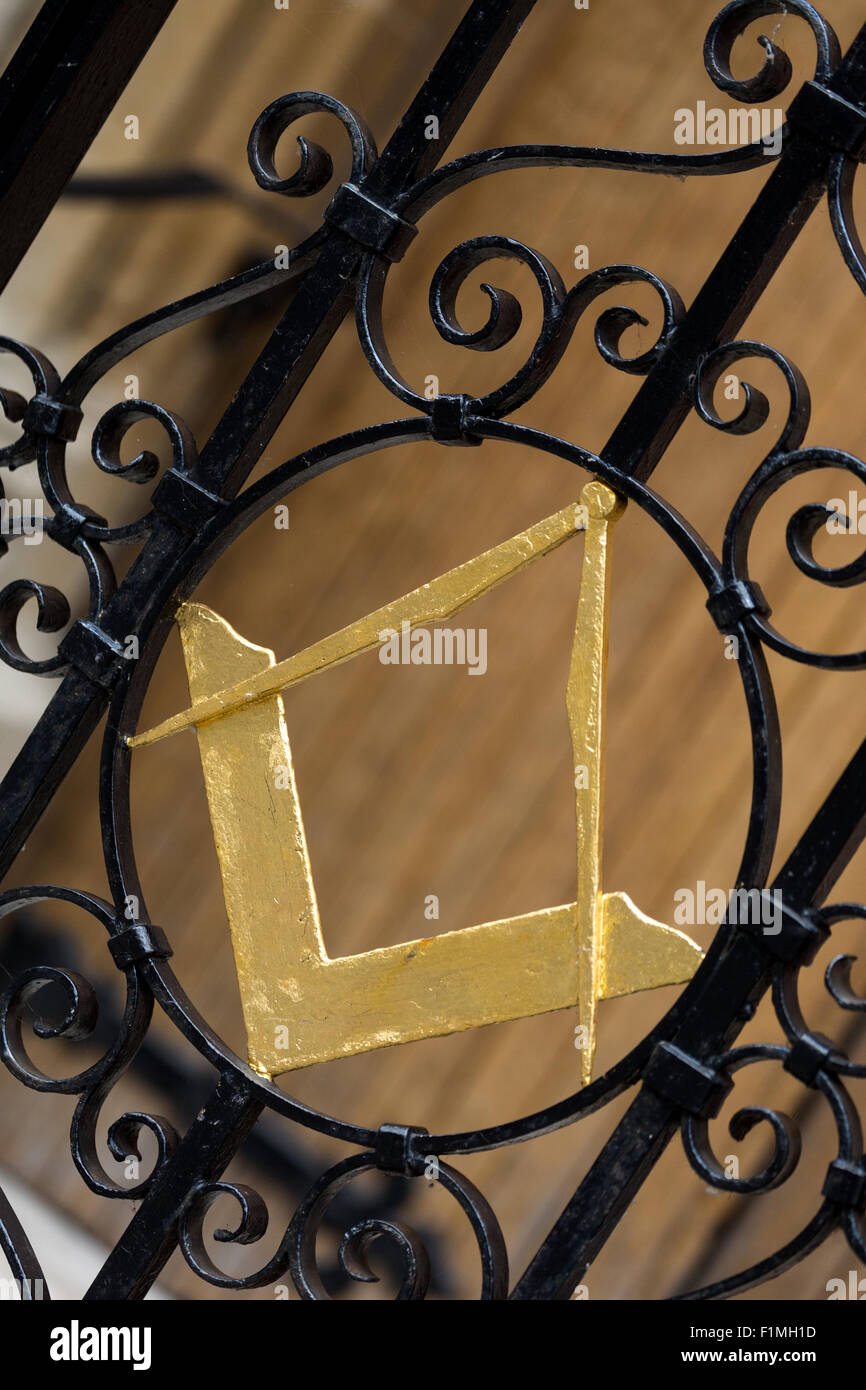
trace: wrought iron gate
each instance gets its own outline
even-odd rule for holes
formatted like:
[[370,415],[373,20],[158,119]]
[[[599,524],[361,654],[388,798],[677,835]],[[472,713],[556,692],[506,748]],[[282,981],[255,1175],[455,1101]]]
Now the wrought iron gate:
[[[3,992],[0,1021],[4,1065],[27,1087],[77,1096],[71,1155],[87,1187],[104,1197],[139,1197],[141,1205],[86,1295],[89,1300],[142,1299],[175,1249],[204,1281],[237,1290],[273,1284],[288,1271],[303,1298],[326,1297],[316,1264],[316,1235],[331,1200],[356,1177],[370,1169],[416,1181],[435,1158],[438,1179],[466,1213],[481,1253],[483,1299],[568,1299],[677,1129],[692,1168],[718,1190],[756,1194],[784,1184],[798,1160],[798,1137],[785,1115],[748,1106],[732,1122],[742,1136],[762,1118],[771,1124],[776,1149],[764,1170],[751,1178],[730,1178],[709,1147],[708,1127],[743,1067],[770,1057],[826,1100],[838,1131],[838,1148],[805,1226],[793,1240],[746,1271],[686,1296],[713,1299],[748,1289],[791,1266],[841,1227],[858,1259],[866,1260],[866,1172],[860,1122],[845,1081],[866,1073],[836,1042],[812,1031],[798,1007],[798,979],[838,921],[866,917],[864,904],[827,900],[866,832],[866,741],[856,751],[768,888],[781,895],[782,923],[774,934],[755,922],[726,920],[695,976],[657,1027],[610,1071],[544,1111],[476,1132],[437,1134],[399,1123],[368,1129],[308,1109],[238,1058],[195,1011],[172,972],[170,935],[148,919],[133,853],[129,803],[130,745],[148,683],[177,611],[209,568],[255,518],[305,481],[350,459],[411,440],[470,447],[491,440],[518,443],[576,464],[646,513],[682,553],[706,588],[708,612],[721,633],[736,637],[752,742],[754,789],[737,887],[765,891],[776,839],[781,797],[781,741],[765,652],[837,671],[866,667],[866,651],[830,656],[794,646],[777,630],[748,566],[749,535],[765,502],[788,478],[833,466],[866,484],[866,463],[831,446],[805,445],[809,395],[798,369],[772,346],[736,335],[815,207],[826,194],[839,250],[859,287],[866,291],[866,259],[852,217],[856,165],[866,157],[866,25],[844,56],[829,24],[804,0],[734,0],[714,19],[703,50],[707,72],[722,93],[745,104],[779,97],[792,77],[788,57],[768,38],[761,70],[749,79],[731,75],[731,48],[754,19],[787,12],[810,26],[817,54],[814,76],[791,99],[777,157],[762,140],[725,153],[659,154],[582,147],[526,145],[482,150],[447,163],[441,157],[533,6],[533,0],[474,0],[380,155],[362,119],[332,96],[303,91],[278,99],[255,121],[248,150],[253,176],[262,189],[297,198],[323,189],[333,167],[324,149],[302,141],[298,172],[280,178],[273,158],[280,135],[305,113],[332,112],[351,141],[352,171],[328,205],[322,225],[278,265],[272,259],[117,330],[62,377],[40,351],[4,337],[0,349],[24,362],[34,382],[30,399],[3,392],[5,415],[20,422],[20,438],[0,453],[7,469],[37,459],[50,539],[82,560],[91,603],[49,660],[30,660],[15,637],[19,611],[35,598],[42,632],[62,630],[70,612],[60,592],[24,578],[0,593],[0,654],[14,669],[63,678],[0,788],[0,864],[4,875],[79,753],[105,717],[99,792],[104,854],[113,901],[53,884],[11,889],[0,897],[0,916],[54,898],[94,916],[127,989],[123,1022],[102,1059],[69,1079],[53,1081],[34,1065],[25,1047],[25,1013],[48,982],[65,991],[66,1014],[60,1024],[35,1023],[40,1037],[86,1038],[96,1015],[87,981],[65,968],[29,968]],[[434,324],[447,341],[490,351],[512,338],[520,313],[510,295],[493,289],[487,325],[470,335],[455,317],[456,292],[474,267],[506,257],[528,266],[540,290],[544,319],[531,356],[508,381],[482,398],[452,393],[429,400],[402,380],[390,358],[380,311],[388,272],[423,226],[424,214],[466,183],[508,170],[556,166],[619,168],[683,176],[736,174],[776,160],[772,173],[688,310],[673,287],[637,265],[614,265],[590,272],[569,290],[543,255],[505,236],[464,241],[441,265],[430,293]],[[170,0],[48,0],[0,82],[0,284],[5,285],[174,3]],[[64,461],[87,395],[106,372],[139,346],[209,313],[293,282],[291,303],[201,452],[182,420],[152,401],[123,401],[105,413],[94,434],[95,465],[141,483],[156,467],[145,455],[124,466],[118,452],[125,432],[142,417],[158,421],[169,438],[173,457],[140,521],[115,527],[72,496]],[[727,520],[721,557],[650,484],[654,469],[692,409],[712,428],[748,434],[766,421],[766,400],[752,388],[733,422],[717,415],[712,392],[728,367],[752,358],[768,358],[786,382],[790,405],[782,433],[741,492]],[[633,1087],[633,1101],[526,1270],[510,1281],[504,1239],[489,1203],[451,1162],[576,1123]],[[596,323],[597,348],[609,366],[644,379],[600,455],[508,419],[552,374],[582,313],[610,286],[649,285],[659,297],[664,322],[656,343],[636,358],[623,356],[619,339],[640,317],[633,309],[606,310]],[[272,1257],[252,1276],[233,1278],[219,1270],[204,1245],[204,1216],[222,1193],[237,1199],[240,1223],[218,1238],[248,1244],[262,1235],[267,1217],[258,1194],[222,1176],[265,1110],[346,1143],[350,1154],[312,1185]],[[154,1114],[128,1113],[110,1127],[110,1147],[118,1160],[133,1154],[143,1128],[156,1136],[159,1153],[153,1172],[134,1189],[119,1185],[102,1167],[96,1139],[101,1106],[142,1045],[155,1001],[213,1069],[213,1092],[184,1136]],[[344,317],[353,311],[366,358],[404,413],[307,450],[244,490],[244,482]],[[366,1250],[378,1236],[395,1241],[402,1259],[401,1299],[423,1298],[430,1278],[427,1254],[415,1235],[395,1222],[370,1217],[346,1232],[340,1256],[352,1277],[367,1278]],[[811,543],[832,512],[818,504],[799,509],[788,524],[787,549],[801,573],[826,585],[849,586],[866,578],[866,556],[835,570],[818,564]],[[0,1192],[0,1244],[26,1296],[43,1273],[12,1207]],[[786,1043],[737,1047],[737,1034],[770,989]],[[866,1010],[849,983],[850,957],[836,956],[826,973],[826,987],[841,1009]],[[138,547],[127,576],[117,583],[104,546],[120,540]]]

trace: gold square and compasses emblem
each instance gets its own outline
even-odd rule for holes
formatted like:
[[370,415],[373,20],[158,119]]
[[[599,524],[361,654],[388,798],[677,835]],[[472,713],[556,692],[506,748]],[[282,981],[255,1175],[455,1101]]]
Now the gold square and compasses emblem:
[[[601,892],[604,725],[611,531],[625,504],[609,487],[595,479],[582,488],[580,501],[285,660],[243,639],[217,614],[200,604],[185,603],[177,615],[189,681],[191,707],[127,741],[135,749],[190,727],[196,727],[238,978],[252,1068],[267,1077],[335,1058],[577,1005],[582,1087],[591,1080],[599,1001],[690,979],[703,955],[687,935],[643,915],[623,892]],[[280,691],[374,648],[391,633],[447,620],[492,588],[581,532],[586,536],[566,704],[575,764],[577,895],[573,902],[334,960],[325,948]]]

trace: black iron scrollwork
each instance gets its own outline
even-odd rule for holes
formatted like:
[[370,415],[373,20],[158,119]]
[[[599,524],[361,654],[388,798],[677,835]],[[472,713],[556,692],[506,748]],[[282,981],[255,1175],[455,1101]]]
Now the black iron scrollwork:
[[[27,1086],[38,1091],[81,1096],[73,1116],[71,1131],[72,1156],[87,1185],[101,1196],[123,1198],[143,1197],[153,1176],[177,1143],[177,1133],[164,1117],[128,1112],[112,1123],[107,1134],[108,1147],[118,1163],[142,1159],[136,1143],[143,1128],[149,1130],[157,1139],[158,1157],[150,1177],[133,1185],[123,1185],[109,1178],[98,1155],[97,1127],[103,1104],[136,1055],[151,1020],[154,997],[139,976],[135,964],[125,968],[126,999],[118,1035],[101,1058],[76,1074],[58,1079],[50,1076],[30,1057],[24,1037],[27,1024],[38,1039],[80,1042],[92,1036],[98,1016],[98,998],[88,981],[74,971],[50,966],[35,966],[23,972],[0,994],[0,1056],[11,1073]],[[65,901],[88,912],[109,931],[119,930],[111,905],[90,894],[43,885],[8,892],[0,897],[0,918],[27,905],[48,901]],[[64,1001],[60,1019],[53,1021],[34,1011],[46,986],[54,986]]]
[[[218,1241],[248,1244],[259,1240],[267,1228],[267,1211],[259,1195],[238,1184],[214,1183],[196,1189],[181,1221],[180,1245],[188,1263],[204,1280],[222,1287],[245,1289],[273,1284],[289,1271],[301,1298],[315,1300],[328,1298],[317,1265],[316,1238],[329,1205],[343,1188],[362,1174],[378,1170],[376,1154],[362,1153],[347,1158],[324,1173],[302,1200],[274,1256],[257,1273],[233,1278],[219,1271],[207,1253],[203,1221],[213,1203],[223,1194],[234,1197],[240,1209],[240,1220],[235,1230],[217,1229],[215,1237]],[[430,1283],[430,1262],[424,1243],[410,1226],[376,1217],[357,1222],[345,1234],[338,1253],[341,1267],[352,1280],[378,1282],[367,1258],[371,1247],[378,1239],[390,1241],[400,1254],[402,1275],[397,1302],[424,1299]],[[508,1289],[508,1262],[502,1231],[486,1199],[468,1179],[449,1165],[436,1162],[436,1180],[457,1200],[470,1222],[479,1248],[482,1268],[481,1300],[504,1299]],[[423,1168],[414,1176],[423,1176]]]
[[[51,885],[9,891],[0,898],[0,917],[42,899],[62,900],[92,916],[103,929],[127,990],[120,1028],[100,1059],[59,1081],[33,1062],[25,1035],[74,1042],[91,1035],[98,1007],[92,987],[72,970],[40,965],[22,974],[0,997],[0,1054],[11,1075],[35,1090],[80,1096],[72,1123],[72,1156],[86,1184],[100,1196],[139,1198],[135,1268],[115,1250],[94,1287],[96,1297],[139,1296],[161,1268],[156,1250],[176,1238],[191,1269],[212,1285],[240,1290],[270,1285],[288,1272],[305,1300],[328,1297],[317,1262],[317,1231],[338,1192],[381,1164],[380,1133],[306,1107],[245,1065],[199,1015],[174,975],[166,942],[148,920],[133,847],[128,747],[173,609],[253,520],[303,482],[350,459],[407,442],[519,444],[597,475],[641,508],[681,552],[706,589],[708,610],[720,629],[740,636],[739,664],[752,742],[753,786],[738,884],[761,890],[773,862],[781,792],[780,735],[765,650],[837,671],[866,665],[866,653],[822,654],[798,647],[776,631],[747,563],[750,539],[763,504],[791,478],[835,467],[866,483],[866,464],[841,450],[806,444],[810,393],[797,367],[767,343],[737,339],[747,313],[810,210],[822,178],[843,260],[866,292],[866,259],[852,214],[854,177],[866,138],[866,30],[843,59],[833,30],[806,0],[734,0],[712,22],[704,46],[705,71],[727,97],[749,103],[776,99],[792,80],[791,62],[773,38],[761,35],[762,66],[748,78],[732,75],[732,50],[753,21],[790,14],[809,25],[817,48],[814,78],[794,100],[776,150],[763,141],[722,152],[685,154],[534,144],[479,150],[439,165],[412,108],[380,157],[371,133],[357,114],[331,96],[302,91],[277,98],[257,118],[247,144],[250,170],[262,190],[299,198],[324,191],[335,164],[325,148],[299,135],[295,170],[278,169],[278,143],[307,115],[332,115],[348,138],[352,167],[314,232],[293,249],[134,321],[93,348],[62,378],[42,353],[5,337],[0,346],[30,373],[31,395],[0,389],[0,407],[21,433],[0,452],[0,466],[14,469],[34,460],[49,515],[45,533],[83,561],[89,584],[88,620],[75,643],[42,661],[28,658],[16,634],[20,612],[34,598],[41,632],[60,632],[72,615],[63,594],[32,579],[16,579],[0,591],[0,658],[17,670],[50,675],[71,668],[46,717],[55,733],[32,738],[0,797],[0,859],[7,866],[71,760],[70,748],[107,707],[99,796],[111,902]],[[747,1066],[775,1063],[821,1094],[833,1114],[839,1143],[817,1209],[794,1239],[758,1264],[686,1297],[725,1297],[782,1272],[840,1226],[856,1254],[866,1259],[866,1176],[858,1118],[844,1081],[866,1069],[808,1028],[799,1008],[796,985],[810,945],[840,920],[866,918],[859,903],[820,907],[865,818],[866,744],[837,783],[780,875],[788,906],[780,935],[767,942],[725,923],[695,978],[652,1032],[602,1078],[544,1110],[480,1130],[437,1135],[414,1131],[413,1160],[398,1175],[412,1182],[435,1160],[435,1175],[470,1221],[480,1255],[482,1300],[508,1294],[508,1264],[502,1232],[486,1198],[444,1158],[522,1142],[577,1122],[634,1086],[637,1098],[605,1148],[605,1163],[593,1167],[511,1296],[564,1298],[619,1216],[621,1189],[633,1190],[678,1124],[688,1160],[700,1180],[744,1198],[781,1187],[797,1168],[801,1142],[793,1121],[769,1107],[741,1105],[728,1126],[738,1141],[760,1124],[773,1139],[773,1152],[757,1175],[731,1177],[712,1151],[707,1108],[683,1103],[657,1076],[659,1049],[690,1077],[728,1088]],[[632,264],[612,264],[590,272],[569,288],[545,254],[505,235],[483,234],[461,242],[442,259],[430,282],[429,311],[440,338],[456,348],[495,353],[515,341],[523,318],[518,296],[485,279],[486,319],[475,328],[464,326],[461,294],[476,272],[507,260],[532,277],[541,302],[541,327],[524,360],[502,371],[502,383],[479,397],[457,391],[430,401],[405,380],[391,357],[384,324],[387,279],[431,208],[476,179],[531,168],[591,168],[683,176],[712,176],[772,166],[781,155],[789,174],[772,173],[747,221],[690,309],[661,277]],[[138,1163],[142,1135],[155,1139],[157,1157],[149,1177],[123,1187],[104,1168],[96,1139],[106,1101],[139,1049],[155,1002],[221,1076],[212,1111],[226,1125],[221,1153],[226,1162],[263,1109],[361,1150],[322,1173],[299,1204],[273,1255],[253,1274],[234,1277],[220,1270],[208,1247],[205,1220],[219,1198],[237,1203],[237,1224],[214,1232],[217,1243],[253,1245],[267,1233],[267,1209],[257,1192],[184,1163],[186,1203],[163,1208],[155,1177],[179,1162],[176,1132],[160,1116],[128,1111],[107,1125],[107,1147],[118,1164]],[[143,516],[114,526],[74,499],[67,477],[67,455],[92,388],[132,351],[181,325],[297,280],[305,287],[248,377],[211,440],[200,449],[180,417],[152,401],[122,401],[106,411],[93,429],[91,454],[98,470],[144,488],[154,483],[160,460],[148,449],[123,462],[123,440],[134,425],[153,420],[169,442],[170,464]],[[758,432],[770,418],[768,397],[747,382],[735,417],[720,414],[713,393],[729,367],[757,358],[771,362],[784,380],[789,404],[778,437],[732,503],[720,556],[647,479],[690,408],[718,431],[740,435]],[[648,319],[625,303],[602,308],[593,326],[596,348],[607,365],[644,379],[606,448],[595,452],[508,417],[534,398],[560,362],[585,312],[604,294],[649,286],[661,310],[653,344],[628,357],[624,335]],[[307,449],[236,494],[337,322],[353,286],[357,332],[372,370],[409,413]],[[477,91],[505,31],[513,37],[525,8],[474,4],[429,78],[423,99],[451,139],[466,95]],[[399,1300],[422,1299],[430,1283],[430,1261],[422,1239],[408,1225],[374,1214],[347,1229],[338,1256],[349,1279],[372,1282],[371,1247],[387,1240],[400,1258]],[[819,501],[796,510],[785,531],[788,553],[800,574],[834,588],[866,578],[866,554],[833,569],[816,561],[812,544],[833,510]],[[785,1042],[734,1047],[735,1034],[769,985]],[[1,1192],[0,1247],[22,1278],[39,1269]],[[866,1011],[851,982],[852,956],[836,955],[825,971],[827,991],[845,1015]],[[141,546],[133,572],[118,585],[105,547],[118,542]],[[48,985],[64,1000],[58,1022],[34,1012]],[[120,640],[131,631],[141,640],[139,660],[120,660]],[[140,905],[131,925],[125,905]]]

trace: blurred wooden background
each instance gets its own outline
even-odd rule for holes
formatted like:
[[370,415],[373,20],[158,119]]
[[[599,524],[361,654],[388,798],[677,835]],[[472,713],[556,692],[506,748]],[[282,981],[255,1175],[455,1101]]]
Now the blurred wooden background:
[[[440,932],[569,900],[574,896],[573,800],[564,695],[581,560],[579,539],[478,603],[465,623],[488,628],[488,673],[471,680],[463,668],[385,668],[370,655],[286,694],[286,710],[325,933],[332,955],[427,935],[425,897],[439,895]],[[463,11],[465,0],[293,0],[287,12],[264,0],[182,0],[86,160],[84,173],[193,166],[220,174],[246,199],[154,204],[61,202],[4,299],[3,332],[41,346],[63,371],[94,342],[128,320],[296,242],[316,225],[333,187],[315,199],[289,201],[258,192],[246,165],[245,142],[258,112],[283,92],[313,88],[332,93],[364,115],[381,147]],[[750,787],[750,745],[739,676],[704,608],[704,592],[671,543],[633,506],[617,530],[614,548],[604,882],[670,922],[677,888],[732,885],[743,845]],[[283,657],[576,499],[586,475],[539,453],[487,444],[482,449],[399,448],[345,466],[292,494],[288,532],[264,516],[214,569],[196,596]],[[476,285],[488,276],[520,297],[525,318],[515,343],[483,357],[441,342],[426,309],[430,277],[444,254],[467,236],[507,233],[544,253],[572,285],[575,245],[588,246],[590,266],[632,261],[672,281],[688,304],[755,196],[766,172],[681,180],[625,173],[564,169],[500,174],[464,189],[433,210],[388,286],[385,317],[394,358],[414,386],[435,373],[443,390],[478,393],[505,380],[528,353],[540,320],[534,283],[522,267],[497,262],[462,291],[459,309],[467,326],[483,323],[487,302]],[[536,141],[672,150],[676,108],[729,104],[707,79],[700,53],[716,0],[596,0],[583,12],[567,0],[541,0],[445,157],[492,145]],[[801,1120],[805,1151],[795,1176],[777,1193],[748,1199],[709,1192],[673,1142],[588,1276],[590,1298],[660,1298],[735,1271],[783,1244],[813,1215],[835,1138],[827,1109],[775,1065],[738,1079],[737,1103],[777,1104]],[[571,1011],[315,1067],[282,1083],[311,1106],[370,1125],[396,1120],[451,1132],[533,1112],[577,1087]],[[196,1005],[232,1047],[244,1052],[238,996],[195,739],[187,735],[140,754],[133,779],[137,855],[150,914],[171,936],[178,975]],[[797,362],[810,384],[814,412],[807,442],[865,451],[866,304],[844,266],[821,205],[744,328]],[[96,471],[87,453],[90,429],[135,374],[139,393],[182,414],[202,444],[276,319],[279,307],[266,296],[250,310],[187,327],[124,361],[91,396],[72,471],[78,496],[116,520],[140,514],[147,496]],[[824,674],[771,657],[786,752],[780,863],[862,736],[863,674]],[[627,1097],[570,1129],[458,1164],[494,1204],[518,1276],[625,1108]],[[848,493],[848,475],[819,473],[790,484],[765,508],[753,539],[753,567],[782,631],[804,644],[838,651],[866,646],[862,591],[831,591],[801,577],[784,551],[784,525],[798,505]],[[746,377],[768,393],[775,410],[760,435],[728,438],[690,417],[652,481],[718,549],[727,511],[773,439],[785,405],[784,384],[769,363],[750,363]],[[133,1207],[90,1195],[68,1157],[69,1100],[29,1093],[3,1072],[0,1161],[105,1242],[117,1239]],[[324,438],[405,412],[369,371],[351,321],[344,324],[263,458],[258,474]],[[551,381],[515,418],[599,451],[638,385],[599,359],[587,314]],[[81,759],[15,865],[13,882],[53,881],[105,892],[97,822],[97,739]],[[442,1295],[474,1297],[480,1277],[470,1231],[443,1190],[421,1184],[404,1213],[432,1239]],[[252,1269],[265,1262],[299,1195],[298,1178],[243,1153],[230,1171],[267,1195],[272,1229],[249,1250],[216,1247],[224,1268]],[[615,1063],[672,1004],[674,989],[603,1004],[597,1071]],[[820,1299],[856,1262],[837,1238],[752,1298]],[[752,26],[734,54],[738,74],[758,69],[757,33],[771,31],[795,64],[790,96],[814,70],[814,45],[806,25],[789,15]],[[110,1096],[105,1118],[151,1106],[185,1128],[199,1103],[136,1072]],[[8,765],[51,684],[4,671],[0,693],[9,714],[1,754]],[[117,997],[103,942],[77,913],[49,910],[28,927],[71,933],[85,966]],[[81,591],[76,562],[48,546],[14,550],[0,564],[0,584],[25,571]],[[169,643],[144,711],[144,726],[187,703],[179,645]],[[824,951],[803,985],[811,1025],[836,1037],[847,1023],[822,986]],[[309,1177],[345,1155],[346,1148],[276,1122]],[[761,1127],[741,1145],[726,1133],[733,1104],[712,1127],[718,1155],[738,1154],[746,1173],[765,1153]],[[348,172],[347,141],[338,123],[316,116],[301,128],[335,155],[335,180]],[[647,312],[652,328],[629,331],[628,350],[646,348],[659,319],[654,295],[638,287],[607,298]],[[173,1257],[161,1286],[182,1297],[220,1297]],[[864,16],[857,0],[824,0],[845,49]],[[160,1015],[154,1034],[165,1055],[201,1072],[196,1055]],[[862,539],[821,536],[817,558],[835,565],[853,557]],[[866,887],[861,853],[833,896],[863,899]],[[778,1041],[773,1011],[763,1006],[744,1038]],[[124,448],[163,447],[159,431],[141,427]],[[27,496],[36,487],[32,467],[14,474],[12,492]],[[22,4],[7,21],[8,51],[30,11]],[[842,929],[832,949],[857,951],[856,932]],[[139,117],[140,139],[124,138],[126,115]],[[294,128],[280,152],[292,168]]]

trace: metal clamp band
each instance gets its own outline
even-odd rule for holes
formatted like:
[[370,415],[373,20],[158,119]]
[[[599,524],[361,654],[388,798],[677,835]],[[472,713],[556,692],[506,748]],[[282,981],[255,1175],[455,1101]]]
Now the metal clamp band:
[[731,1079],[669,1042],[663,1041],[655,1046],[642,1078],[648,1088],[690,1114],[710,1118],[716,1115],[733,1084]]
[[341,185],[323,214],[325,220],[345,233],[365,248],[382,254],[390,261],[395,262],[400,260],[417,233],[417,228],[386,208],[377,203],[353,184],[348,182]]
[[158,927],[148,923],[133,923],[108,939],[109,950],[118,968],[122,970],[144,959],[153,958],[167,959],[174,953],[163,931]]

